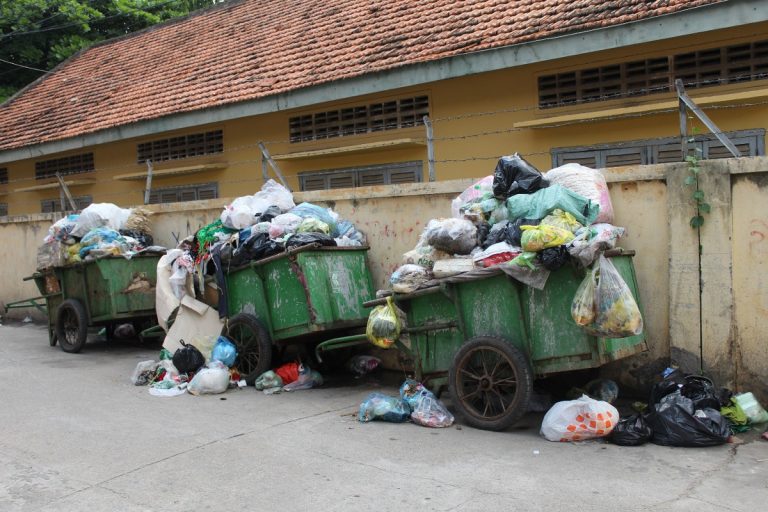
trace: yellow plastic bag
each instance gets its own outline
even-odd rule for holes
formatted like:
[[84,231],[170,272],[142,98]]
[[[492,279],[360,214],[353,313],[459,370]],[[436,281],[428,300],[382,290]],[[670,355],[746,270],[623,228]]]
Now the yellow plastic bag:
[[[592,280],[594,284],[594,320],[588,324],[579,323],[587,319],[588,315],[578,317],[573,313],[574,307],[579,296],[580,287],[572,305],[572,313],[574,320],[588,332],[593,335],[606,338],[621,338],[641,334],[643,330],[643,320],[637,304],[628,286],[624,281],[613,264],[608,259],[601,255],[599,261],[591,272],[597,278]],[[588,298],[584,302],[588,304]]]
[[567,243],[574,239],[574,234],[568,230],[548,225],[528,226],[524,225],[519,228],[522,230],[521,243],[522,249],[527,252],[537,252],[552,247],[556,247]]
[[372,310],[369,316],[366,331],[367,339],[374,345],[385,349],[390,348],[399,337],[401,328],[401,324],[392,297],[387,297],[387,304],[378,306]]
[[567,230],[574,233],[579,229],[583,227],[572,214],[559,209],[555,209],[548,215],[541,220],[540,225],[548,225]]
[[587,272],[587,274],[579,286],[574,297],[571,307],[571,315],[576,324],[583,327],[587,326],[593,322],[595,318],[595,294],[598,268],[596,264],[595,267]]

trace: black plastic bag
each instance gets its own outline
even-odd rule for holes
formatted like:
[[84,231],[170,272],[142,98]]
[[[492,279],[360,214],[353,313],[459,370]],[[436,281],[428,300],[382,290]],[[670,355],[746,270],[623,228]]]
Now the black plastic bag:
[[172,358],[173,365],[177,369],[179,373],[188,373],[195,372],[205,364],[205,359],[202,353],[194,346],[186,343],[182,339],[181,343],[183,347],[176,350]]
[[685,382],[685,376],[681,370],[675,369],[661,381],[655,384],[652,388],[649,403],[651,407],[660,402],[662,398],[680,389],[680,388]]
[[549,248],[543,250],[539,252],[539,259],[543,267],[551,271],[557,270],[567,263],[570,259],[570,254],[565,245],[561,245],[561,246]]
[[258,218],[258,223],[265,222],[269,222],[275,217],[282,213],[278,206],[272,205],[267,208]]
[[682,405],[674,403],[660,411],[652,411],[647,418],[647,422],[652,430],[651,441],[656,444],[667,446],[696,447],[716,446],[726,443],[730,435],[730,422],[715,409],[706,408],[697,410],[692,414]]
[[720,399],[712,381],[706,377],[693,375],[689,375],[685,377],[685,381],[681,389],[681,395],[687,397],[693,401],[695,409],[711,408],[717,410],[721,408]]
[[286,242],[286,250],[292,249],[306,245],[313,244],[319,244],[322,246],[337,246],[336,242],[332,236],[321,233],[297,233],[290,236]]
[[153,245],[153,239],[152,235],[143,232],[132,230],[120,230],[119,233],[124,236],[127,236],[133,238],[143,247],[149,247]]
[[645,419],[642,415],[637,414],[626,418],[622,418],[616,425],[610,435],[609,440],[615,444],[623,446],[638,446],[644,444],[649,441],[652,435],[652,431]]
[[498,199],[504,200],[513,195],[520,194],[530,194],[548,185],[543,176],[538,170],[515,152],[515,155],[502,157],[498,162],[494,172],[493,189],[494,196]]
[[229,263],[231,267],[237,267],[249,262],[261,259],[282,252],[284,249],[282,244],[276,241],[271,239],[267,233],[258,233],[250,237],[233,251]]
[[481,222],[476,224],[477,232],[476,239],[477,237],[477,245],[482,247],[491,229],[490,223],[485,222]]
[[526,225],[539,225],[540,219],[518,219],[514,221],[505,220],[494,224],[484,242],[481,248],[486,249],[496,243],[505,242],[515,247],[520,247],[522,232],[519,226]]

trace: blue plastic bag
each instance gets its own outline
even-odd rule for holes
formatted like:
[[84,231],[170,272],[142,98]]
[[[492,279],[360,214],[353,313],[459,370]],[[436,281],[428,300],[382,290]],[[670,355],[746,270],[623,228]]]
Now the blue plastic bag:
[[339,237],[339,231],[336,218],[332,215],[329,209],[307,202],[303,202],[290,210],[290,213],[294,214],[302,218],[315,218],[328,225],[332,237]]
[[408,421],[411,414],[411,409],[407,402],[397,397],[388,396],[380,393],[375,392],[368,395],[359,407],[358,421],[363,422],[368,422],[376,420],[399,423]]
[[211,354],[211,360],[216,361],[220,361],[228,367],[230,367],[234,364],[237,354],[236,346],[224,336],[219,336]]

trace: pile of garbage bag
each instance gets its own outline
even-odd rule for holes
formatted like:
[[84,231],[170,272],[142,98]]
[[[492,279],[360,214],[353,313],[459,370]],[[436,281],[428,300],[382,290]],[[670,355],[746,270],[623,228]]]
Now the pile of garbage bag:
[[141,252],[164,252],[166,248],[154,246],[149,219],[151,212],[142,208],[124,209],[110,203],[96,203],[88,206],[80,214],[71,214],[57,221],[50,227],[42,245],[38,248],[37,259],[37,269],[42,270],[54,267],[61,267],[108,256],[122,256],[128,259]]
[[[168,253],[173,256],[162,263],[171,269],[169,280],[176,299],[180,300],[192,290],[204,290],[205,276],[215,276],[219,291],[218,311],[221,318],[228,316],[224,272],[252,262],[284,253],[289,250],[307,245],[352,247],[366,245],[366,236],[356,229],[352,222],[340,219],[338,214],[331,209],[305,202],[295,205],[291,191],[272,180],[268,180],[257,194],[237,198],[224,208],[219,219],[201,228],[193,235],[181,241],[176,250]],[[190,282],[198,284],[190,287]]]
[[436,280],[495,266],[527,286],[543,289],[550,273],[570,264],[588,269],[585,279],[574,299],[572,311],[575,322],[590,334],[610,338],[618,338],[641,334],[643,326],[640,311],[628,287],[619,274],[601,255],[613,247],[625,233],[625,228],[613,226],[613,209],[605,178],[599,171],[576,164],[568,164],[551,170],[543,174],[518,154],[500,158],[492,175],[482,178],[451,202],[452,218],[429,219],[414,249],[403,255],[402,265],[391,274],[390,283],[393,293],[408,293],[437,284]]
[[274,369],[261,374],[255,381],[255,388],[269,395],[279,393],[283,391],[293,391],[309,389],[323,385],[323,379],[321,374],[300,361],[294,361],[282,365]]
[[384,421],[398,423],[406,422],[409,420],[418,425],[435,428],[450,427],[454,421],[454,417],[434,394],[421,383],[411,379],[406,379],[399,389],[400,397],[393,397],[376,392],[369,394],[359,407],[358,418],[359,422]]
[[158,359],[139,362],[131,376],[131,382],[138,386],[148,386],[150,395],[167,397],[178,396],[187,392],[193,395],[220,394],[231,388],[245,387],[245,383],[235,365],[237,353],[234,343],[224,336],[203,340],[197,339],[191,343],[182,342],[180,347],[173,353],[165,349],[161,350]]

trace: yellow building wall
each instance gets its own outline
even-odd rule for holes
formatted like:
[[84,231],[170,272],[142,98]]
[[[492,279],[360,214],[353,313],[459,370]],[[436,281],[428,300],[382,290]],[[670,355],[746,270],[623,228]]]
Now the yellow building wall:
[[[200,164],[225,163],[225,169],[153,179],[153,189],[189,184],[219,183],[219,197],[235,197],[257,191],[263,182],[261,155],[256,143],[261,139],[273,155],[278,155],[411,138],[423,144],[425,137],[424,126],[302,143],[288,143],[288,121],[292,116],[424,94],[430,97],[430,115],[434,125],[436,177],[440,181],[489,175],[501,155],[518,152],[543,171],[551,168],[551,148],[590,145],[680,135],[677,110],[658,113],[659,104],[676,99],[672,93],[604,101],[553,109],[538,109],[537,78],[542,75],[727,45],[766,38],[768,24],[752,24],[741,28],[648,44],[454,79],[326,104],[312,108],[286,111],[201,126],[190,129],[96,146],[91,148],[0,165],[9,169],[10,183],[0,186],[0,202],[8,202],[10,215],[40,212],[41,199],[58,199],[58,189],[18,193],[14,190],[52,181],[34,180],[34,162],[93,150],[96,169],[93,173],[74,175],[69,179],[92,178],[96,183],[72,187],[73,196],[90,195],[94,202],[111,202],[121,205],[135,205],[143,202],[144,180],[124,181],[113,179],[118,175],[143,171],[147,167],[136,163],[136,145],[146,141],[218,129],[224,132],[224,152],[220,154],[156,163],[155,170]],[[428,180],[427,150],[425,144],[295,160],[280,160],[279,165],[291,187],[297,191],[299,173],[417,160],[423,162],[423,179]],[[693,98],[739,92],[749,107],[707,109],[714,122],[725,131],[768,127],[768,80],[690,90]],[[589,120],[604,111],[637,107],[642,110],[631,117],[611,117],[601,120]],[[550,126],[546,119],[565,114],[579,114],[584,118],[568,125]],[[516,128],[514,124],[536,121],[546,124],[537,128]],[[700,123],[693,122],[705,133]]]

